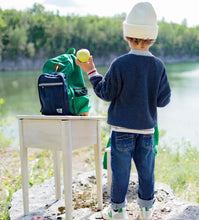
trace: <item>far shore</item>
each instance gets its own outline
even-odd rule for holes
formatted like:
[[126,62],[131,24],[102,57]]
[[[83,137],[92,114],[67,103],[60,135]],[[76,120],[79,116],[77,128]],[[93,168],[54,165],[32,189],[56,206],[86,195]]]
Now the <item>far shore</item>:
[[[18,71],[33,70],[37,70],[41,69],[42,70],[44,63],[50,58],[45,57],[41,58],[32,58],[20,57],[16,60],[4,60],[0,62],[0,71]],[[186,56],[178,56],[174,57],[172,56],[162,57],[158,57],[165,63],[171,63],[190,62],[199,62],[199,56],[192,57],[188,56],[184,55]],[[96,66],[109,66],[113,59],[120,55],[111,54],[107,57],[94,57],[94,59]]]

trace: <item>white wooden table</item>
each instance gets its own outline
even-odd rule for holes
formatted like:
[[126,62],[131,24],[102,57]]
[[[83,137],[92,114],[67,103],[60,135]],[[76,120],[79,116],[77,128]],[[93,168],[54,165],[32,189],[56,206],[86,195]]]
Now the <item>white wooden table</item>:
[[101,145],[101,139],[100,120],[105,118],[100,116],[63,116],[23,115],[17,116],[19,125],[19,133],[20,151],[21,161],[22,183],[23,199],[24,213],[26,216],[29,212],[29,202],[28,187],[29,183],[28,178],[28,167],[27,148],[35,148],[50,149],[53,151],[54,163],[55,190],[56,192],[56,200],[61,199],[60,174],[60,151],[62,152],[63,158],[63,178],[65,198],[65,205],[66,211],[65,216],[67,220],[72,220],[72,150],[87,146],[94,145],[95,162],[97,186],[97,191],[98,207],[101,211],[103,202],[102,193],[102,178]]

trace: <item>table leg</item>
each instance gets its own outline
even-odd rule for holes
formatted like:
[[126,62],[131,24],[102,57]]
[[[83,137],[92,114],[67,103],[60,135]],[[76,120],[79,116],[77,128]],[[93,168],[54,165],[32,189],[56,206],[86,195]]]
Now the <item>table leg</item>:
[[97,144],[94,145],[95,161],[96,176],[97,188],[97,192],[98,208],[100,210],[102,210],[103,206],[102,188],[102,169],[101,152],[101,134],[100,125],[100,121],[97,121]]
[[72,220],[72,145],[71,126],[71,122],[69,121],[62,121],[62,141],[63,159],[63,177],[64,183],[65,201],[65,211],[66,211],[65,215],[65,219],[68,220]]
[[27,215],[29,212],[29,196],[28,187],[29,183],[28,178],[28,164],[27,149],[24,145],[23,136],[23,125],[22,120],[19,120],[19,139],[20,149],[21,165],[22,183],[23,202],[24,211],[24,215]]
[[55,184],[56,200],[62,199],[61,198],[61,189],[60,174],[60,152],[55,150],[53,150],[53,154],[54,166],[54,174]]

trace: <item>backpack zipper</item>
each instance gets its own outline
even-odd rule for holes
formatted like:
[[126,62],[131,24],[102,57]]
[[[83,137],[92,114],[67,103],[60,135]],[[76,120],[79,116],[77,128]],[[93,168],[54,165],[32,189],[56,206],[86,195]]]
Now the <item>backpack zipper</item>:
[[63,85],[63,82],[60,82],[56,83],[41,83],[40,82],[39,87],[50,86],[56,86]]
[[74,97],[72,96],[71,100],[72,98],[72,106],[74,114],[76,114],[75,109],[74,101]]

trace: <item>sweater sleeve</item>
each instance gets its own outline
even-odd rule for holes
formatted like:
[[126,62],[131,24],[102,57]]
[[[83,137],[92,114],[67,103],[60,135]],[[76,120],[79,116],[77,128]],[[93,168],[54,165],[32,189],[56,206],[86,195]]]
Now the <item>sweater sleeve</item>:
[[167,105],[170,101],[171,93],[171,91],[167,76],[166,74],[166,70],[164,69],[161,79],[158,93],[157,104],[158,107],[163,107]]
[[122,82],[121,75],[118,68],[115,67],[113,63],[104,77],[96,71],[95,73],[90,74],[89,79],[93,87],[94,91],[97,96],[105,101],[111,101],[115,99],[120,93],[122,86]]

